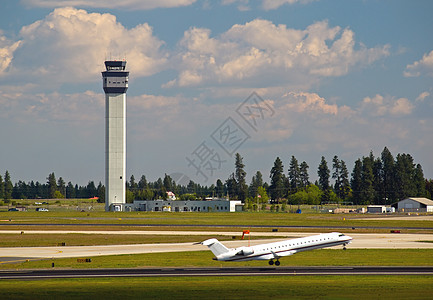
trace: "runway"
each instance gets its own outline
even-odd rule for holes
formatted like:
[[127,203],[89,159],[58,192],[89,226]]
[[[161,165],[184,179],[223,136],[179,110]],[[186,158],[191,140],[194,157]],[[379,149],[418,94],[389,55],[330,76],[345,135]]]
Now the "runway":
[[164,268],[122,269],[72,269],[66,270],[62,269],[42,270],[0,271],[0,279],[38,279],[61,278],[85,278],[118,277],[189,277],[196,276],[200,277],[217,276],[290,276],[347,275],[433,275],[433,267],[397,267],[377,266],[371,267],[359,266],[352,266],[350,267],[294,267],[234,268]]
[[[206,247],[192,243],[163,243],[159,244],[142,244],[120,245],[78,246],[31,247],[4,247],[0,248],[0,260],[2,263],[12,260],[44,258],[90,257],[95,256],[130,254],[159,253],[193,251],[204,251],[208,250]],[[348,233],[353,239],[352,243],[348,245],[348,249],[433,249],[433,234],[370,234]],[[35,234],[39,235],[59,233],[108,234],[114,235],[119,234],[123,234],[182,235],[195,235],[232,236],[237,234],[232,232],[177,231],[65,231],[46,231],[42,232],[28,230],[24,234]],[[227,247],[233,248],[243,246],[260,244],[278,241],[289,238],[303,237],[316,234],[315,233],[271,232],[258,232],[251,235],[265,236],[269,236],[271,239],[223,241]],[[0,234],[17,234],[21,231],[8,231],[2,230]],[[337,246],[336,249],[342,248]],[[200,242],[199,238],[196,242]]]

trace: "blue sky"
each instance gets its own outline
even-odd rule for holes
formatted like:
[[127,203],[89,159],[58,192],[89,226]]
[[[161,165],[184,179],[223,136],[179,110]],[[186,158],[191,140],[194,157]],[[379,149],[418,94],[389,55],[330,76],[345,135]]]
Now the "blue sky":
[[0,158],[0,174],[9,169],[13,180],[44,180],[51,171],[73,183],[86,184],[89,180],[104,181],[104,101],[101,76],[104,59],[126,59],[130,75],[127,105],[127,175],[146,176],[152,181],[167,174],[180,173],[197,182],[211,184],[218,178],[225,180],[234,169],[233,153],[238,152],[243,156],[249,178],[259,169],[267,180],[275,158],[279,156],[287,169],[291,155],[310,164],[310,176],[314,181],[321,156],[325,156],[330,168],[333,155],[338,155],[352,169],[354,160],[373,152],[377,157],[386,145],[393,154],[408,153],[424,168],[425,177],[433,178],[432,92],[433,60],[433,2],[427,1],[232,0],[211,1],[201,0],[64,0],[3,0],[0,7],[0,120],[2,148]]

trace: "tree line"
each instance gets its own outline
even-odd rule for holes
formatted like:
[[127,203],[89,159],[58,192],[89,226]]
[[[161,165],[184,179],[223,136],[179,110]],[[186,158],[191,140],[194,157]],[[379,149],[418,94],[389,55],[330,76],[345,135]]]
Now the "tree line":
[[[126,198],[128,203],[134,200],[145,200],[166,199],[168,190],[175,193],[178,198],[182,200],[204,199],[210,197],[237,199],[246,203],[250,206],[264,204],[269,202],[287,204],[316,204],[349,202],[357,205],[376,204],[390,204],[407,197],[424,197],[431,198],[433,194],[433,179],[425,180],[421,164],[416,164],[410,154],[399,154],[394,158],[386,146],[379,157],[375,157],[371,151],[369,155],[356,160],[350,173],[346,163],[337,156],[333,156],[331,168],[323,155],[317,169],[318,179],[314,183],[310,181],[309,166],[305,161],[300,162],[292,155],[286,170],[280,157],[276,158],[269,174],[269,184],[264,180],[262,172],[258,171],[253,175],[249,184],[246,183],[245,165],[242,156],[237,152],[235,156],[234,170],[224,182],[220,179],[210,186],[201,185],[191,180],[185,185],[177,184],[170,175],[165,174],[163,178],[158,178],[155,182],[148,181],[143,174],[137,182],[133,174],[126,184]],[[14,185],[7,170],[4,177],[0,176],[0,198],[7,203],[12,199],[34,199],[87,198],[98,197],[100,202],[105,202],[105,187],[100,181],[97,187],[93,181],[89,181],[86,186],[80,186],[71,182],[65,183],[62,177],[56,178],[54,173],[49,174],[46,183],[17,181]]]

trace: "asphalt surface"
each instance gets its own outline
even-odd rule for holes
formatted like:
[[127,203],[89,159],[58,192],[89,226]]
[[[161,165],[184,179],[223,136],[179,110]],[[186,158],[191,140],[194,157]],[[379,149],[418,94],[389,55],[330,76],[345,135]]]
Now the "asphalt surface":
[[38,279],[61,278],[87,278],[110,277],[184,277],[198,276],[202,277],[211,276],[276,276],[327,275],[433,275],[433,267],[398,267],[376,266],[372,267],[356,266],[351,267],[284,267],[242,268],[155,268],[133,269],[62,269],[40,270],[0,271],[0,279]]

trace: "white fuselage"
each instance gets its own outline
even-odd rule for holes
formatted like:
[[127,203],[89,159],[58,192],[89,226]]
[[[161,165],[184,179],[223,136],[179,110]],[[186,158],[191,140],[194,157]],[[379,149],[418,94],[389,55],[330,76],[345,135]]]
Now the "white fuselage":
[[258,245],[247,247],[241,247],[227,250],[230,250],[215,257],[216,260],[227,261],[265,260],[277,259],[281,257],[292,255],[298,252],[323,248],[349,244],[353,238],[340,233],[337,232],[333,233],[323,234],[301,238],[286,240],[279,242]]

